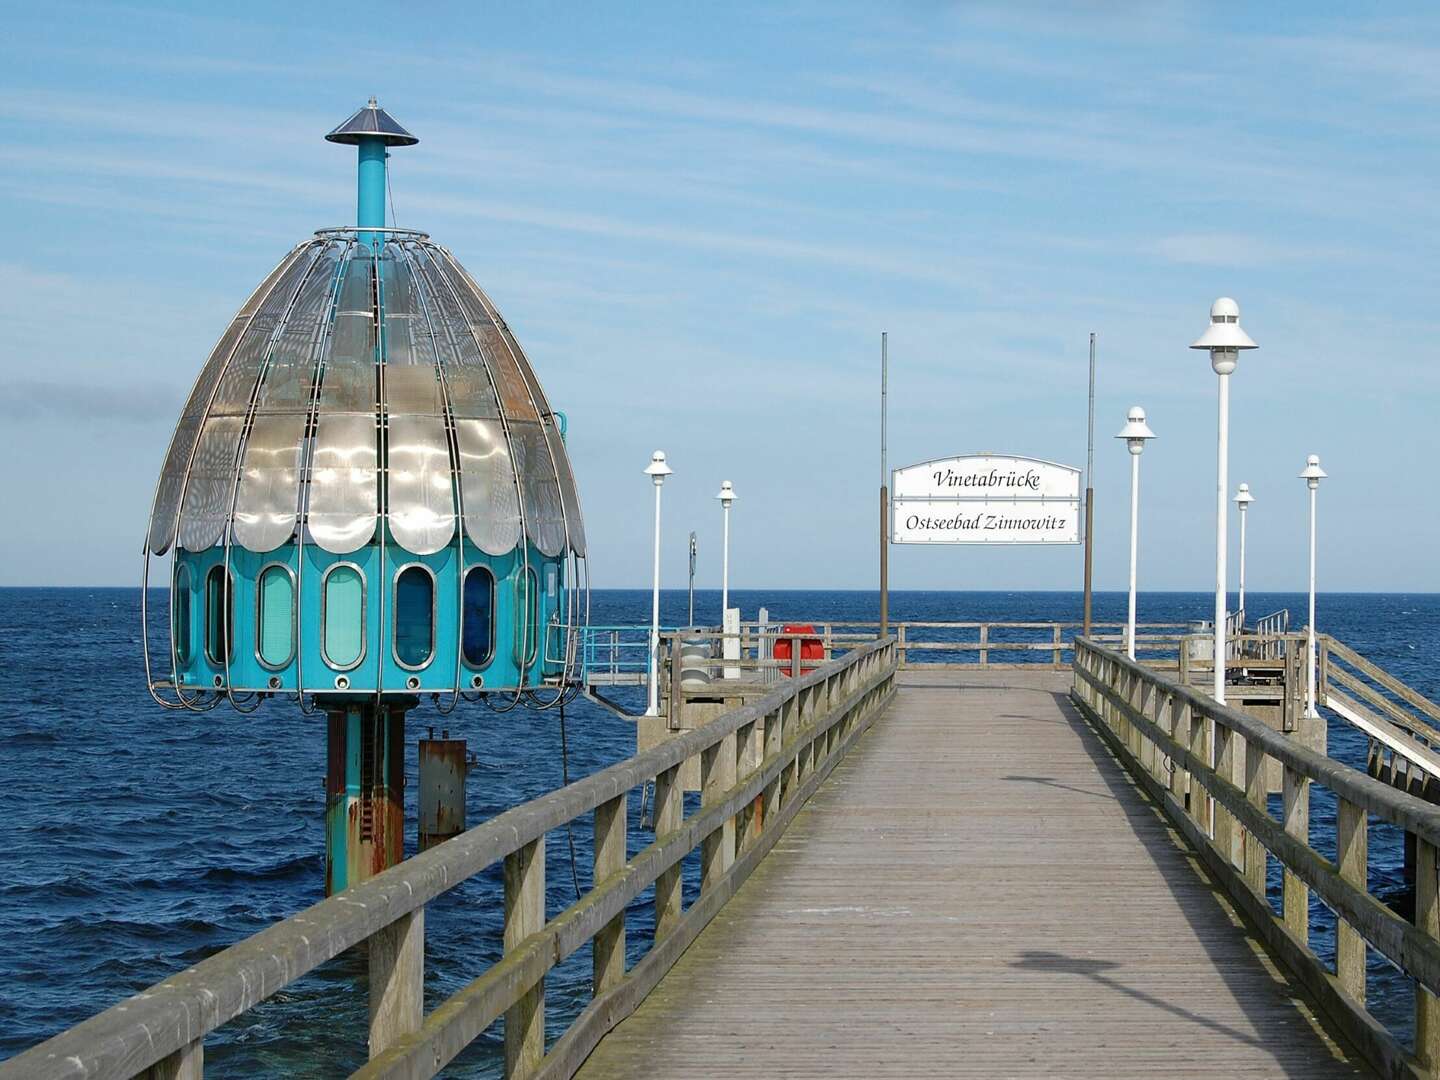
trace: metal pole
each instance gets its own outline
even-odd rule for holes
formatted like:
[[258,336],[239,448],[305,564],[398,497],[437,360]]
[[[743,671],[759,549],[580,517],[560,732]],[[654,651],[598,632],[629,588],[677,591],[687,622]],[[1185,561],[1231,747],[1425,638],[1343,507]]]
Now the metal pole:
[[1239,553],[1238,609],[1242,616],[1241,625],[1242,630],[1244,625],[1245,599],[1246,536],[1246,527],[1248,514],[1246,504],[1242,503],[1239,506],[1239,528],[1240,532]]
[[1316,525],[1317,487],[1310,487],[1309,580],[1309,598],[1307,648],[1307,706],[1306,717],[1310,719],[1318,718],[1316,707],[1316,639],[1315,635],[1316,575]]
[[693,627],[695,623],[694,610],[694,589],[697,547],[696,534],[692,531],[689,536],[689,581],[688,594],[689,598],[688,619],[687,625]]
[[722,511],[723,515],[722,542],[722,630],[728,607],[728,575],[729,553],[729,519],[730,507],[728,502],[723,504]]
[[1219,379],[1217,461],[1216,583],[1214,623],[1214,697],[1218,703],[1225,704],[1227,556],[1228,450],[1229,405],[1229,373],[1220,373]]
[[1127,643],[1127,655],[1131,660],[1135,660],[1137,567],[1138,545],[1138,503],[1140,454],[1132,454],[1131,500],[1130,513],[1130,562]]
[[881,474],[880,497],[880,560],[879,637],[887,636],[889,623],[888,608],[889,489],[888,460],[888,332],[882,332],[881,397]]
[[659,635],[661,511],[661,484],[655,483],[653,571],[652,600],[652,622],[648,666],[648,697],[647,716],[658,716],[658,685],[657,678]]
[[1094,435],[1095,391],[1096,335],[1092,332],[1089,336],[1089,374],[1085,520],[1083,587],[1083,635],[1087,637],[1091,634],[1092,613],[1093,547],[1093,457]]

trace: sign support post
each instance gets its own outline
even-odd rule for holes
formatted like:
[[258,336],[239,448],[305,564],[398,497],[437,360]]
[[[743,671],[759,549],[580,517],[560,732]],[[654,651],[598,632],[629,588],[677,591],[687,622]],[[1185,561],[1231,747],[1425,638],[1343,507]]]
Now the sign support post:
[[882,332],[881,367],[881,479],[879,498],[880,510],[879,559],[879,638],[888,635],[888,553],[890,541],[889,528],[889,490],[887,437],[888,411],[888,332]]
[[1091,634],[1092,616],[1093,530],[1093,458],[1096,348],[1096,335],[1092,332],[1089,336],[1089,376],[1086,479],[1084,516],[1083,624],[1082,635],[1088,638]]

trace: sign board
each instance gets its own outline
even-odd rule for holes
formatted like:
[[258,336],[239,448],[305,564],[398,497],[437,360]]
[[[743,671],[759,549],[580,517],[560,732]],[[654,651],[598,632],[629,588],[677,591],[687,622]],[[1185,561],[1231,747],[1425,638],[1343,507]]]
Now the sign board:
[[893,471],[891,487],[891,542],[896,543],[938,544],[1075,544],[1080,542],[1080,469],[1037,459],[1007,455],[979,454],[927,461]]

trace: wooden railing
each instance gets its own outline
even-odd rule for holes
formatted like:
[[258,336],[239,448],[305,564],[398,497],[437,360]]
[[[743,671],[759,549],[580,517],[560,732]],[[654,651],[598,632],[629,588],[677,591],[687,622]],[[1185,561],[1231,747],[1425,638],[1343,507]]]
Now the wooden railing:
[[1440,706],[1352,649],[1328,635],[1317,636],[1317,696],[1320,704],[1328,707],[1365,734],[1370,742],[1371,772],[1388,780],[1393,786],[1424,794],[1433,802],[1440,794],[1427,780],[1440,775]]
[[[353,1077],[432,1077],[496,1020],[504,1015],[505,1067],[509,1077],[570,1077],[604,1034],[633,1011],[775,843],[799,809],[891,698],[897,661],[894,639],[887,638],[857,647],[842,658],[779,686],[764,698],[573,784],[516,808],[261,932],[1,1065],[0,1078],[127,1078],[140,1074],[171,1078],[201,1076],[205,1036],[345,950],[369,944],[369,1061]],[[504,956],[485,973],[423,1016],[424,914],[427,902],[502,860],[504,865]],[[546,921],[544,837],[593,811],[595,884],[564,911]],[[545,1052],[545,974],[589,941],[593,943],[593,994],[590,1003]],[[656,927],[649,951],[626,971],[626,908],[653,883]],[[655,839],[627,859],[627,806],[631,791],[654,782]],[[702,784],[699,810],[686,819],[679,776],[684,763],[698,756]],[[682,911],[681,861],[699,849],[700,895]]]
[[[1268,944],[1346,1036],[1384,1076],[1429,1076],[1440,1064],[1440,878],[1436,867],[1440,842],[1440,809],[1302,746],[1255,719],[1110,650],[1082,639],[1077,643],[1073,698],[1138,782],[1159,803]],[[1416,852],[1415,916],[1413,924],[1388,908],[1368,891],[1368,820],[1372,816],[1412,837]],[[1367,947],[1377,950],[1415,983],[1415,1034],[1413,1047],[1402,1046],[1365,1007]],[[1337,802],[1337,859],[1333,862],[1311,846],[1309,821],[1312,784],[1329,790]],[[1337,915],[1336,965],[1331,973],[1310,947],[1310,898],[1312,894]],[[1277,821],[1267,810],[1266,762],[1273,757],[1283,766],[1283,817]],[[1272,856],[1284,870],[1281,914],[1275,915],[1266,894],[1267,859]]]
[[[887,631],[896,638],[900,667],[948,667],[956,664],[1007,667],[1048,661],[1056,669],[1065,667],[1083,623],[1047,621],[909,621],[890,621]],[[773,646],[776,641],[792,641],[797,636],[780,628],[790,622],[812,626],[814,632],[803,636],[821,641],[826,658],[875,639],[880,629],[877,622],[841,621],[814,621],[791,619],[759,624],[743,623],[740,630],[741,660],[714,660],[714,667],[739,665],[742,671],[789,668],[797,656],[792,645],[790,660],[773,660]],[[1151,660],[1175,664],[1182,639],[1189,633],[1189,623],[1138,623],[1137,650]],[[1092,623],[1092,637],[1095,641],[1122,643],[1126,624],[1118,622]],[[676,637],[719,640],[727,636],[709,628],[678,631]],[[1018,654],[1040,654],[1036,661],[1019,660]],[[1006,655],[1018,656],[1007,662]]]

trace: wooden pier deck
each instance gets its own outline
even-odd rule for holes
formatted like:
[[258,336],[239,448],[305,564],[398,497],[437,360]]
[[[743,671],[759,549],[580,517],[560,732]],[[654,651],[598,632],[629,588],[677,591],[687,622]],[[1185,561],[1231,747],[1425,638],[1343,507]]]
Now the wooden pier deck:
[[638,1009],[601,1041],[580,1072],[585,1077],[826,1076],[1117,1077],[1121,1076],[1320,1077],[1370,1075],[1326,1030],[1315,1012],[1267,954],[1067,698],[1071,674],[1038,670],[912,670],[901,672],[895,702],[835,770],[766,858]]

